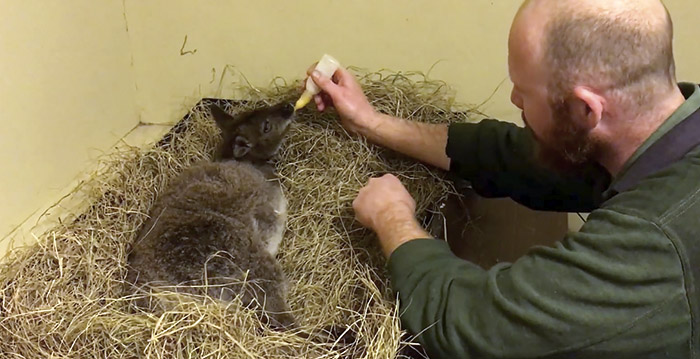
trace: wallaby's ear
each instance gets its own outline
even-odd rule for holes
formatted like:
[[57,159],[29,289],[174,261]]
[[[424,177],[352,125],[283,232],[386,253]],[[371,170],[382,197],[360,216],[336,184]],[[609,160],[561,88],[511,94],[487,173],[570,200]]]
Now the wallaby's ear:
[[210,104],[210,110],[215,121],[219,128],[223,130],[230,130],[237,126],[242,116],[238,116],[238,118],[232,116],[215,104]]
[[242,136],[237,136],[234,140],[233,149],[233,154],[234,158],[241,158],[246,155],[250,151],[251,147],[251,145],[249,141]]

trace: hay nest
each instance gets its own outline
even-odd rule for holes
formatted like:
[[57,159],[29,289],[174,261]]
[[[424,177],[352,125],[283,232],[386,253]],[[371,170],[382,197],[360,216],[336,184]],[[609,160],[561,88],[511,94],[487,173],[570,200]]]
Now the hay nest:
[[[444,174],[375,146],[345,132],[332,112],[320,113],[310,108],[303,110],[290,132],[277,166],[289,204],[287,229],[278,257],[292,284],[290,303],[304,333],[317,333],[326,328],[345,328],[345,337],[302,335],[296,331],[273,331],[260,324],[254,312],[234,302],[224,306],[211,300],[187,300],[173,293],[158,293],[175,303],[172,309],[159,313],[140,312],[134,304],[136,298],[125,283],[127,250],[157,196],[172,177],[195,162],[210,158],[219,136],[203,101],[153,149],[141,150],[134,148],[119,151],[104,160],[104,165],[79,192],[93,203],[87,210],[42,235],[35,246],[14,250],[0,265],[0,351],[24,358],[69,358],[117,357],[185,358],[196,357],[229,358],[353,357],[362,358],[395,358],[409,339],[400,329],[395,298],[391,292],[380,251],[373,234],[355,222],[351,204],[355,195],[371,176],[390,172],[398,175],[417,201],[419,218],[427,219],[430,207],[453,190]],[[452,93],[443,83],[428,81],[419,73],[361,72],[356,70],[369,99],[380,111],[415,120],[429,122],[468,121],[469,112],[453,112]],[[265,91],[248,87],[246,102],[227,102],[227,110],[233,113],[293,98],[299,94],[299,82],[291,85],[274,85]]]

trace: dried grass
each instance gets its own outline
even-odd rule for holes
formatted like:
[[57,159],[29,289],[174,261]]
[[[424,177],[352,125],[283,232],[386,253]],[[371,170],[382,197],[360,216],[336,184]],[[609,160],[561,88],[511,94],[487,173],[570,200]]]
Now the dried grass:
[[[87,211],[43,234],[36,245],[13,251],[0,265],[0,352],[12,358],[134,358],[281,358],[302,357],[325,358],[395,358],[407,339],[400,329],[396,302],[390,290],[384,264],[373,234],[355,223],[350,203],[359,189],[372,176],[390,172],[398,175],[417,201],[419,218],[427,218],[429,208],[453,190],[441,173],[346,134],[332,112],[318,113],[310,107],[301,111],[289,135],[277,166],[289,204],[289,220],[279,259],[293,284],[290,296],[291,306],[305,334],[329,328],[345,328],[351,341],[300,335],[296,332],[272,331],[261,325],[253,312],[234,302],[224,306],[204,297],[194,301],[173,293],[156,293],[174,303],[172,309],[158,314],[139,311],[133,304],[136,297],[125,283],[126,254],[152,203],[174,175],[193,163],[210,157],[219,135],[202,102],[152,150],[129,148],[110,155],[89,183],[82,187],[79,193],[94,202]],[[419,73],[399,74],[386,71],[367,73],[355,69],[373,106],[384,112],[423,122],[468,121],[469,112],[453,112],[452,93],[443,83],[428,81]],[[265,90],[246,87],[247,101],[227,104],[232,113],[285,100],[291,100],[300,93],[298,82],[291,85],[274,85]]]

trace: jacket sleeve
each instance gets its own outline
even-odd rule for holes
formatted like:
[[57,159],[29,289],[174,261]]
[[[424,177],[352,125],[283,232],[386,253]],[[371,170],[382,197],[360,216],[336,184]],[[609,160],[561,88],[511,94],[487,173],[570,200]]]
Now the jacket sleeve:
[[535,142],[530,131],[510,123],[493,120],[484,120],[479,123],[456,123],[449,126],[446,153],[451,160],[450,171],[470,182],[474,190],[483,197],[508,197],[532,209],[539,210],[577,212],[589,212],[598,207],[603,201],[603,193],[610,184],[610,176],[605,169],[597,165],[591,165],[576,172],[563,175],[545,168],[535,160]]
[[580,232],[571,234],[554,247],[537,247],[513,264],[500,264],[487,271],[454,256],[445,242],[433,239],[419,239],[402,244],[390,257],[389,268],[393,289],[398,293],[402,326],[417,337],[432,358],[507,358],[596,357],[607,350],[631,353],[647,352],[683,336],[678,330],[687,330],[688,319],[682,310],[684,297],[681,265],[670,241],[656,225],[636,217],[605,210],[595,210]]

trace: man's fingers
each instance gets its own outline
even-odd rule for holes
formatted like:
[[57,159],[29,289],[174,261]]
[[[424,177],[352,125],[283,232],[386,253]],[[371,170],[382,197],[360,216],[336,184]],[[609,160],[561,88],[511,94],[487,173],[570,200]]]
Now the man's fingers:
[[333,101],[332,97],[328,94],[324,92],[320,93],[321,100],[322,100],[325,106],[325,107],[329,107],[333,106]]
[[337,84],[335,84],[329,77],[323,76],[319,71],[314,71],[311,76],[313,80],[321,89],[327,93],[332,97],[336,97],[339,93],[340,89]]
[[319,95],[315,95],[314,98],[317,108],[319,112],[323,112],[325,108],[325,104],[321,96]]

